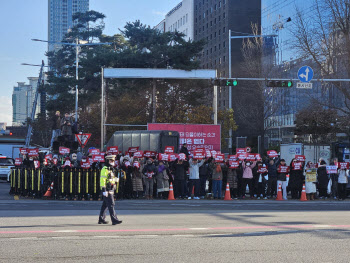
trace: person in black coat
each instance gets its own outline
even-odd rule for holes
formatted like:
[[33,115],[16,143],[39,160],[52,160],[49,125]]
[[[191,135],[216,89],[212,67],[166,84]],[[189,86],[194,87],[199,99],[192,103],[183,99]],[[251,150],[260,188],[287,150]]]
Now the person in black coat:
[[304,179],[303,172],[304,165],[302,165],[302,169],[300,170],[295,170],[294,165],[294,163],[297,163],[297,159],[293,158],[290,164],[290,171],[289,186],[291,190],[291,193],[292,199],[300,199],[301,195],[302,187]]
[[279,159],[277,159],[273,158],[275,159],[270,159],[267,164],[268,168],[268,197],[270,198],[275,194],[276,196],[277,192],[277,169],[280,163]]
[[180,150],[180,153],[184,153],[186,155],[186,159],[189,160],[190,159],[189,156],[190,155],[188,149],[187,150],[187,145],[188,144],[184,143]]
[[175,198],[184,198],[186,193],[186,170],[188,169],[188,165],[182,160],[177,160],[177,162],[175,162],[173,166],[174,174],[174,190]]
[[329,179],[326,168],[326,163],[323,159],[322,161],[321,159],[320,164],[317,170],[317,176],[319,195],[320,199],[327,198],[327,190]]

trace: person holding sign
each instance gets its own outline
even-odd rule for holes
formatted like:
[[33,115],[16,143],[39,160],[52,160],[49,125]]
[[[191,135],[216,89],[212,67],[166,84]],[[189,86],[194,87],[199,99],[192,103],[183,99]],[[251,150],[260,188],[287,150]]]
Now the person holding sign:
[[255,160],[252,164],[250,161],[244,162],[243,160],[242,165],[243,171],[241,191],[242,196],[243,200],[245,197],[246,187],[248,184],[250,197],[252,200],[253,196],[253,173],[252,171],[255,166],[256,166],[256,162]]
[[147,200],[152,199],[153,199],[153,188],[154,180],[157,174],[157,170],[151,159],[148,159],[145,166],[144,167],[142,173],[143,171],[145,186],[145,196]]
[[290,164],[290,175],[289,182],[288,184],[291,189],[291,193],[292,199],[300,199],[301,195],[302,188],[304,179],[303,172],[303,163],[294,158],[293,158]]
[[[286,163],[284,159],[281,159],[280,161],[280,165],[278,166],[277,173],[277,186],[278,188],[280,184],[281,186],[283,195],[283,199],[286,200],[287,200],[287,175],[289,171],[289,167],[287,165],[286,167]],[[278,192],[278,189],[277,190]]]
[[227,174],[227,183],[229,183],[231,198],[237,199],[238,197],[238,177],[237,170],[239,167],[239,163],[238,161],[234,161],[234,162],[230,164]]
[[322,199],[327,199],[327,189],[329,181],[329,178],[327,172],[326,166],[326,162],[322,159],[320,159],[320,164],[317,170],[317,177],[319,194],[319,198]]
[[[331,186],[331,196],[334,198],[332,199],[337,199],[338,195],[338,182],[339,174],[338,176],[338,171],[337,169],[337,173],[332,173],[328,176],[330,176],[330,180],[332,185]],[[338,163],[338,158],[334,158],[330,164],[332,167],[333,165],[337,167],[339,166],[337,165],[341,163]]]
[[[200,193],[200,189],[199,168],[204,164],[205,160],[203,158],[198,164],[198,160],[196,159],[191,159],[189,162],[190,167],[189,184],[189,193],[193,192],[192,191],[192,187],[194,187],[194,195],[193,199],[197,199],[196,200],[200,199],[199,197]],[[190,193],[188,199],[191,199],[191,195]]]
[[223,163],[215,162],[212,169],[213,171],[212,178],[213,198],[216,199],[221,199],[222,193],[222,186],[223,174],[223,170],[226,169],[226,165]]
[[339,200],[345,200],[347,196],[347,192],[346,188],[347,188],[349,174],[348,163],[340,163],[341,165],[339,170],[338,182],[338,186]]
[[316,178],[317,170],[316,168],[312,168],[312,163],[313,162],[309,161],[306,166],[305,173],[305,185],[306,195],[308,200],[315,200],[316,190],[316,183],[317,179]]

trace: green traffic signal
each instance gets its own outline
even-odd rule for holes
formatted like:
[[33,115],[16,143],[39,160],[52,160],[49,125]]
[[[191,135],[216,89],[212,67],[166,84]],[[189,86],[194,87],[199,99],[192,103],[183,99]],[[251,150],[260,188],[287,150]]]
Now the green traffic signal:
[[293,82],[292,81],[288,81],[288,87],[292,87],[293,86]]
[[237,86],[238,85],[238,81],[236,80],[233,81],[233,86]]

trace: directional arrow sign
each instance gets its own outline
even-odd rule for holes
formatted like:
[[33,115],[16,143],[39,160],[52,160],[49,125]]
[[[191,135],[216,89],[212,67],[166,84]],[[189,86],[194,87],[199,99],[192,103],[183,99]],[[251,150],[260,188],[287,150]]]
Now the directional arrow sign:
[[86,145],[91,136],[91,134],[84,134],[80,133],[82,134],[77,134],[75,135],[80,145],[83,147]]
[[301,82],[306,83],[310,82],[312,80],[314,72],[313,74],[313,72],[312,68],[308,66],[304,66],[300,68],[298,72],[298,77]]

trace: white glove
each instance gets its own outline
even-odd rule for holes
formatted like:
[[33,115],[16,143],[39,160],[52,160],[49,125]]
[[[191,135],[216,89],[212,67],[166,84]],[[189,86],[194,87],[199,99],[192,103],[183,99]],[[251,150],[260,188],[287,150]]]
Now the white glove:
[[108,196],[108,192],[103,192],[103,196],[107,197]]

